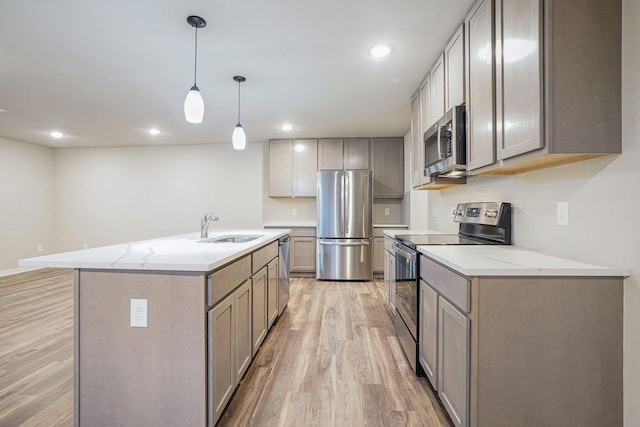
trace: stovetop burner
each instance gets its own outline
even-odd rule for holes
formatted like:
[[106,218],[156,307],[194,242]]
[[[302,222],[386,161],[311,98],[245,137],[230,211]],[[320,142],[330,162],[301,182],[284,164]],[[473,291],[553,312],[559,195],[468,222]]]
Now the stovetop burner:
[[470,238],[470,237],[457,234],[412,234],[410,235],[396,235],[396,239],[406,246],[414,249],[419,245],[476,245],[499,244],[499,243],[486,240]]

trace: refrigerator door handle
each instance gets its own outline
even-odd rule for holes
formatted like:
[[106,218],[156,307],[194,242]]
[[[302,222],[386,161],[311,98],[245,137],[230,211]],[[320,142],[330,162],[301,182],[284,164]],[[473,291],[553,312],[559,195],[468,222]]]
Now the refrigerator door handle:
[[322,241],[317,242],[321,245],[332,246],[368,246],[371,244],[367,241],[349,242],[342,242],[326,241]]
[[346,178],[344,173],[345,172],[341,173],[341,236],[345,236],[345,223],[346,217],[345,210],[346,212],[345,205],[345,199],[347,194],[346,189]]
[[[346,204],[347,206],[346,200],[343,205],[344,207],[345,205],[345,213],[344,217],[345,225],[345,232],[344,236],[349,236],[350,230],[349,223],[350,225],[350,217],[349,219],[347,218],[346,209]],[[346,172],[344,175],[345,183],[345,195],[350,197],[351,195],[349,176]]]

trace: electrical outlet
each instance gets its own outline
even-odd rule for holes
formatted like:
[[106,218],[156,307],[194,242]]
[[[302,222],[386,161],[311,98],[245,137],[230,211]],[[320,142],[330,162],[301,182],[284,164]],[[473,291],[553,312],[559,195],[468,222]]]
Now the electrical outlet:
[[384,214],[385,216],[389,216],[390,210],[389,208],[385,208],[384,210]]
[[39,253],[43,252],[43,246],[44,245],[40,244],[38,245],[37,246],[37,252]]
[[293,215],[291,216],[297,216],[297,210],[296,208],[292,208],[291,214]]
[[439,207],[435,206],[437,207],[432,207],[432,217],[434,217],[435,218],[440,216],[440,212]]
[[569,206],[568,202],[557,202],[556,221],[557,225],[565,226],[569,226]]
[[88,249],[88,244],[87,243],[83,243],[83,249]]
[[140,327],[147,328],[148,303],[148,299],[130,299],[130,327]]

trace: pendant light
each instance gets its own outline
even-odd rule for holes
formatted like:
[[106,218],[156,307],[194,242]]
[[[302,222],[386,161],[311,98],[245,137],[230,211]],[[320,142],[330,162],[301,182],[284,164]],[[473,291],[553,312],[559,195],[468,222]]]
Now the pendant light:
[[194,67],[194,84],[190,89],[185,99],[184,106],[184,111],[186,120],[191,123],[200,123],[203,121],[204,111],[204,102],[196,82],[197,64],[197,29],[206,27],[206,21],[202,18],[198,16],[188,16],[187,21],[191,26],[195,28],[195,44]]
[[238,83],[238,121],[234,129],[232,136],[232,140],[233,148],[237,150],[241,150],[245,149],[246,143],[246,136],[242,126],[240,122],[240,84],[246,80],[246,78],[242,76],[234,76],[232,79]]

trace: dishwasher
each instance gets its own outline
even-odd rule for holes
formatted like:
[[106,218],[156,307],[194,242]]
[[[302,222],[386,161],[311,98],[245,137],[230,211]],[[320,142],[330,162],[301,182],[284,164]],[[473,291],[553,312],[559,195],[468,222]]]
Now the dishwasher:
[[286,307],[289,299],[290,278],[289,261],[289,249],[290,237],[288,235],[279,239],[279,264],[278,269],[279,273],[278,282],[278,314],[281,315]]

